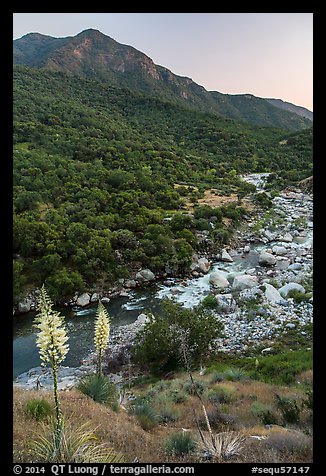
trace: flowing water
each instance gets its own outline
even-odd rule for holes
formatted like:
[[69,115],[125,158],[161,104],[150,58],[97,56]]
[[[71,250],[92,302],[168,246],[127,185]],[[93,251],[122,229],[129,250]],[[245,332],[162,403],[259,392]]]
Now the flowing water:
[[[171,280],[170,286],[156,283],[145,289],[132,291],[129,298],[121,297],[113,299],[105,305],[111,317],[111,326],[122,326],[134,322],[142,312],[151,311],[154,315],[160,312],[160,300],[165,297],[172,297],[178,302],[189,308],[199,304],[210,291],[209,274],[197,278],[189,279]],[[63,365],[75,367],[94,350],[93,338],[94,334],[94,320],[97,307],[97,302],[85,308],[80,308],[76,306],[72,308],[56,308],[64,314],[69,336],[70,351]],[[31,313],[15,316],[14,320],[13,339],[13,378],[30,369],[40,365],[40,361],[36,344],[36,334],[32,324],[36,313]],[[237,274],[242,274],[247,270],[258,265],[258,256],[263,249],[271,246],[271,244],[251,245],[251,251],[246,254],[238,253],[234,251],[230,253],[234,261],[230,263],[220,262],[214,263],[210,272],[217,271],[222,273],[231,283]],[[290,246],[306,246],[312,242],[312,230],[309,230],[306,237],[298,237]],[[253,183],[259,181],[259,188],[263,185],[265,177],[256,173],[257,177],[251,176]],[[275,241],[272,245],[282,243]]]
[[[154,284],[145,289],[130,292],[130,298],[122,297],[115,298],[105,305],[111,317],[111,326],[122,326],[134,322],[142,312],[151,311],[154,315],[160,312],[160,302],[163,297],[173,297],[178,302],[189,308],[199,304],[210,291],[209,279],[210,273],[199,278],[171,280],[171,286],[165,286],[159,283]],[[70,308],[56,308],[64,315],[69,337],[70,350],[63,365],[74,367],[79,365],[81,360],[87,357],[94,348],[93,340],[94,332],[94,322],[97,306],[97,302],[85,308],[76,307]],[[30,369],[40,365],[38,350],[36,346],[36,333],[33,327],[34,311],[29,313],[15,316],[13,334],[13,378]],[[258,251],[262,248],[258,246],[257,250],[253,249],[250,253],[244,255],[237,253],[232,254],[234,263],[225,263],[219,262],[213,265],[210,272],[219,271],[231,282],[236,274],[243,274],[245,270],[258,265]]]
[[[94,322],[97,306],[97,302],[85,308],[81,308],[77,306],[70,308],[57,308],[65,317],[65,321],[69,337],[69,343],[70,349],[63,365],[74,367],[78,366],[81,360],[87,357],[94,348],[93,340],[94,336]],[[38,350],[36,346],[36,333],[33,327],[33,321],[35,316],[35,312],[30,312],[22,315],[15,316],[13,332],[13,378],[15,378],[20,374],[32,368],[40,365]],[[113,299],[105,305],[111,317],[111,327],[129,324],[135,321],[143,309],[151,309],[153,313],[156,312],[159,306],[159,300],[155,297],[157,289],[154,285],[151,289],[132,292],[130,299],[124,297],[120,297]]]

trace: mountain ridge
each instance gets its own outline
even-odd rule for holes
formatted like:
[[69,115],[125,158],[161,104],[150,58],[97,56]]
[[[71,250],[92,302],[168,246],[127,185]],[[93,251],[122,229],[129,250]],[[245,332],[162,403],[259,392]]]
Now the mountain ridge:
[[284,110],[287,110],[295,113],[312,121],[313,121],[313,112],[306,108],[283,100],[279,98],[263,98],[271,104]]
[[156,65],[150,57],[131,46],[122,44],[110,37],[95,29],[87,29],[74,36],[57,38],[37,33],[30,33],[14,41],[14,63],[54,71],[59,71],[97,80],[167,100],[238,121],[243,121],[259,125],[272,126],[294,130],[301,130],[311,126],[311,121],[293,112],[283,110],[270,103],[266,100],[252,95],[236,95],[224,94],[217,91],[209,91],[186,76],[179,76],[163,66]]

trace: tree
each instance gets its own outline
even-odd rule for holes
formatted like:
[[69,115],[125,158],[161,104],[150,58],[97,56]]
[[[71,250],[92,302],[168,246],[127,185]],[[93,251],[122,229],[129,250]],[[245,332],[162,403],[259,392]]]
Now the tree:
[[194,224],[192,216],[180,213],[176,213],[172,218],[172,219],[169,223],[170,227],[173,232],[179,231],[183,229],[187,229],[195,227],[194,226]]
[[149,314],[149,321],[139,333],[137,337],[134,352],[134,360],[139,364],[150,368],[153,372],[158,373],[176,368],[180,363],[180,335],[186,336],[186,343],[190,353],[193,364],[197,364],[203,360],[213,349],[214,341],[221,336],[223,325],[215,316],[214,314],[201,306],[191,309],[187,309],[168,299],[162,300],[162,314],[155,316]]
[[189,268],[190,264],[191,266],[193,250],[190,244],[183,238],[179,238],[174,241],[174,244],[176,252],[176,256],[178,267],[182,272]]
[[23,290],[23,286],[26,281],[25,276],[24,278],[23,271],[24,265],[21,261],[13,260],[13,296],[15,300],[19,298]]
[[46,284],[52,295],[56,299],[61,299],[71,297],[76,291],[81,293],[84,289],[84,283],[82,277],[78,271],[69,271],[65,268],[60,269],[47,278]]

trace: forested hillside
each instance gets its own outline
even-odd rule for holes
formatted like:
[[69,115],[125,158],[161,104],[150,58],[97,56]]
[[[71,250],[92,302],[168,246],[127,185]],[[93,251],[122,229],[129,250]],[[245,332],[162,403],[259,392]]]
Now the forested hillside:
[[[183,202],[185,198],[194,202],[206,188],[213,188],[225,193],[238,192],[244,195],[251,188],[236,176],[241,173],[271,171],[277,173],[282,184],[300,180],[312,174],[312,129],[294,133],[284,129],[258,127],[221,118],[104,84],[96,81],[20,66],[14,68],[14,247],[15,297],[19,296],[26,285],[39,286],[45,281],[52,295],[58,299],[91,286],[107,286],[119,278],[128,276],[132,268],[149,267],[155,272],[168,266],[179,273],[188,268],[196,245],[195,229],[207,229],[207,216],[200,208],[193,217],[183,213]],[[241,217],[241,207],[225,206],[212,212],[217,217],[220,240],[225,230],[222,216],[237,220]]]
[[72,37],[57,38],[37,33],[31,33],[13,41],[13,59],[15,64],[36,67],[51,71],[58,71],[81,77],[97,80],[114,87],[123,87],[137,93],[141,93],[188,108],[199,110],[238,121],[244,121],[258,125],[280,127],[293,130],[301,130],[311,127],[310,121],[291,110],[283,110],[266,100],[249,94],[224,94],[217,91],[208,91],[202,86],[196,83],[190,78],[177,75],[165,67],[156,64],[147,55],[131,46],[121,44],[110,37],[94,29],[87,29]]

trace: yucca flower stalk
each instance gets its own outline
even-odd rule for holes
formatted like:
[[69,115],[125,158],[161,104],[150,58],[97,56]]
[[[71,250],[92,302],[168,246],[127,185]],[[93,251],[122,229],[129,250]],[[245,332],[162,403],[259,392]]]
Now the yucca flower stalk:
[[98,374],[101,375],[102,373],[102,356],[103,352],[106,348],[108,342],[110,330],[110,319],[107,311],[101,301],[99,301],[97,310],[96,314],[95,329],[95,338],[94,336],[95,347],[98,354]]
[[61,414],[58,393],[57,371],[60,365],[64,360],[70,347],[67,343],[68,338],[64,323],[64,317],[58,312],[52,309],[53,303],[48,295],[44,285],[41,289],[37,307],[38,312],[35,317],[34,324],[39,331],[37,338],[37,347],[39,347],[39,352],[42,366],[50,365],[53,377],[54,395],[56,415],[57,427],[58,433],[60,428]]

